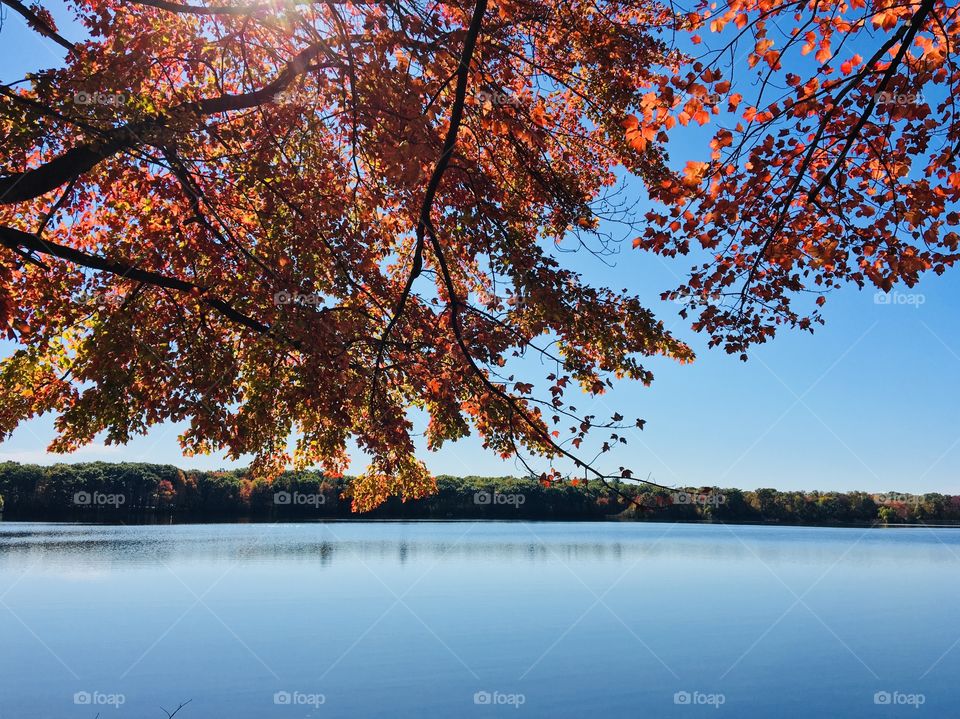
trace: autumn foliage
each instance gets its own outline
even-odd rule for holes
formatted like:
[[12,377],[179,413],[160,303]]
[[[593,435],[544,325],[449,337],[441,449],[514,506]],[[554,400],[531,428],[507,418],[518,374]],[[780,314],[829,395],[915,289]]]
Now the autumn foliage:
[[[668,207],[647,213],[648,224],[634,245],[670,256],[700,251],[705,260],[693,268],[688,281],[668,296],[687,300],[696,317],[694,327],[731,352],[744,352],[751,344],[768,340],[783,325],[809,329],[823,319],[820,313],[828,292],[847,282],[888,291],[899,281],[913,287],[926,270],[941,274],[958,259],[957,202],[960,197],[960,125],[956,104],[960,74],[954,60],[958,31],[956,6],[932,0],[904,2],[854,0],[828,3],[738,0],[685,16],[690,29],[708,33],[692,37],[698,59],[648,104],[669,125],[675,112],[680,123],[718,116],[710,157],[688,162],[683,174],[651,189]],[[693,95],[683,106],[675,101],[677,85]]]
[[[0,323],[19,348],[0,368],[0,433],[41,412],[57,413],[56,451],[70,451],[102,432],[119,443],[161,421],[188,421],[181,439],[185,451],[255,455],[254,472],[273,477],[289,464],[343,474],[352,440],[373,459],[353,488],[355,507],[370,508],[392,495],[423,496],[435,483],[414,453],[412,408],[427,412],[429,448],[474,432],[501,455],[567,457],[603,477],[579,451],[588,435],[603,432],[601,452],[637,421],[578,414],[576,396],[603,392],[616,376],[651,381],[643,359],[658,354],[689,362],[694,355],[632,293],[588,285],[553,248],[605,253],[611,244],[607,221],[633,227],[638,247],[669,255],[692,253],[699,264],[675,294],[688,298],[695,325],[734,353],[771,336],[778,325],[812,326],[825,292],[841,283],[912,284],[928,268],[940,272],[957,259],[958,127],[953,108],[955,10],[944,3],[803,3],[748,0],[686,9],[642,0],[579,2],[477,0],[474,4],[343,0],[186,5],[162,0],[74,0],[71,5],[86,36],[68,39],[43,8],[2,0],[66,55],[63,63],[0,89]],[[669,138],[707,124],[714,136],[703,157],[670,159]],[[624,172],[640,179],[656,205],[645,215],[624,200]],[[544,360],[546,380],[529,376],[529,356]]]

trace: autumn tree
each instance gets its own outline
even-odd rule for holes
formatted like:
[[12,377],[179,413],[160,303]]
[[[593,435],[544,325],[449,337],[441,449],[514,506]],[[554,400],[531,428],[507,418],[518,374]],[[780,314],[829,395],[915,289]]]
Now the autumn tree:
[[[820,316],[795,309],[794,297],[850,281],[888,287],[955,261],[956,141],[951,50],[955,11],[944,3],[808,3],[738,0],[720,9],[642,1],[477,0],[473,3],[315,0],[193,6],[164,0],[71,0],[83,37],[66,38],[43,7],[2,0],[66,56],[63,62],[0,88],[0,323],[19,348],[0,367],[0,433],[44,411],[57,414],[56,451],[71,451],[104,431],[108,442],[123,442],[161,421],[189,421],[181,441],[186,452],[254,453],[256,476],[274,477],[287,463],[343,473],[351,438],[371,456],[371,467],[353,486],[355,507],[370,508],[391,495],[418,496],[433,490],[435,482],[415,455],[410,409],[426,410],[430,449],[477,431],[487,446],[506,456],[568,458],[596,477],[607,477],[580,444],[601,431],[601,454],[636,420],[582,415],[572,403],[583,392],[601,394],[616,376],[650,382],[643,359],[658,354],[689,362],[693,356],[631,292],[591,286],[559,259],[553,245],[604,255],[614,241],[606,226],[618,222],[636,230],[636,245],[662,254],[707,253],[678,293],[689,298],[696,328],[738,353],[785,323],[809,328]],[[711,156],[676,167],[665,148],[679,125],[718,123]],[[625,173],[640,179],[660,208],[640,216],[624,188]],[[545,386],[523,374],[530,356],[546,361]],[[944,94],[903,103],[887,99],[930,89]],[[786,56],[814,51],[816,56],[793,67]],[[733,70],[763,72],[734,83]],[[733,53],[744,41],[751,44],[743,62]],[[849,39],[870,52],[847,53]]]
[[[694,35],[691,63],[663,89],[646,97],[645,118],[660,117],[665,125],[716,122],[709,158],[688,159],[682,174],[651,190],[667,207],[647,213],[648,224],[633,244],[669,256],[701,253],[704,261],[694,266],[686,283],[663,296],[686,301],[695,318],[694,328],[709,333],[711,343],[743,355],[750,345],[770,339],[781,325],[809,330],[824,320],[820,311],[830,291],[848,282],[889,292],[898,281],[912,287],[926,270],[941,274],[960,258],[957,203],[960,198],[960,118],[957,105],[960,77],[955,58],[958,7],[938,0],[842,0],[824,3],[787,0],[734,0],[721,4],[700,4],[681,13]],[[693,96],[677,100],[681,90]]]

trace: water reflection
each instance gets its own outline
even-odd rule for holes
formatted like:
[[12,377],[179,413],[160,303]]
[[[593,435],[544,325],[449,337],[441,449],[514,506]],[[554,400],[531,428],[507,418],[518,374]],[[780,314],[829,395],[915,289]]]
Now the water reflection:
[[[506,523],[494,525],[474,522],[422,523],[377,522],[373,523],[250,524],[244,525],[112,526],[0,523],[0,566],[33,561],[67,564],[88,560],[137,564],[189,560],[316,563],[325,568],[338,560],[397,561],[400,565],[433,560],[495,561],[503,563],[586,562],[623,562],[638,559],[716,562],[759,560],[775,563],[823,563],[849,552],[862,564],[896,564],[908,556],[913,561],[951,563],[960,558],[960,531],[927,528],[871,529],[778,528],[728,525],[638,525],[616,524],[589,525],[557,523]],[[483,525],[483,533],[473,531]]]

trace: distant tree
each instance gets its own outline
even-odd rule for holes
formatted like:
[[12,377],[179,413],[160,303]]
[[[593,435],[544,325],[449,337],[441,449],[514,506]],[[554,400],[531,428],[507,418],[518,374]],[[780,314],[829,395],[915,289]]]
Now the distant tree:
[[162,507],[171,503],[175,496],[175,491],[172,482],[168,480],[162,480],[157,484],[156,501],[156,507]]
[[895,509],[889,506],[881,506],[878,510],[877,516],[880,521],[886,524],[897,522],[899,518]]

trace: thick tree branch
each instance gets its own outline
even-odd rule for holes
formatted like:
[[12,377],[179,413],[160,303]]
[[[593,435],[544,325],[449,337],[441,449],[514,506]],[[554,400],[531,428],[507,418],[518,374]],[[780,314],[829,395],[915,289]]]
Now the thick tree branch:
[[219,97],[184,103],[173,108],[165,115],[146,121],[126,124],[113,130],[105,131],[103,140],[76,147],[36,168],[20,173],[11,173],[0,176],[0,204],[13,204],[38,197],[82,175],[104,160],[126,149],[148,143],[149,137],[165,130],[177,119],[203,116],[252,108],[269,102],[310,66],[310,62],[322,53],[330,52],[326,42],[318,41],[293,58],[275,79],[257,90],[239,94],[227,94]]
[[0,3],[6,5],[22,16],[26,19],[30,27],[39,33],[53,40],[68,51],[72,51],[75,47],[74,43],[67,40],[63,37],[46,21],[29,8],[17,0],[0,0]]
[[229,319],[260,334],[268,334],[272,330],[269,326],[243,313],[224,300],[211,294],[209,289],[195,283],[137,267],[131,264],[94,255],[69,247],[41,239],[35,235],[10,227],[0,226],[0,244],[22,256],[23,249],[35,254],[41,254],[56,257],[82,266],[116,275],[122,278],[164,288],[198,295],[200,300]]

